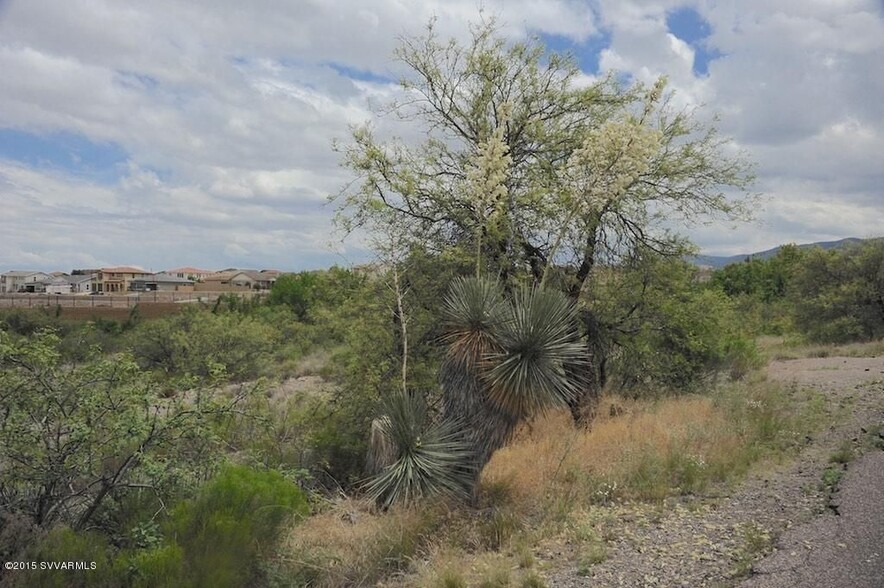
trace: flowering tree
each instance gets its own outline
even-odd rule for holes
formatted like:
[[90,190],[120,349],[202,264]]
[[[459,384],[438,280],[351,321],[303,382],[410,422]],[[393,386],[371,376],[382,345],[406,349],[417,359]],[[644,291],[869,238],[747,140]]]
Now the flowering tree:
[[689,245],[666,227],[717,217],[737,219],[746,217],[750,166],[711,128],[699,123],[692,111],[674,111],[664,78],[648,89],[640,84],[626,86],[611,74],[589,84],[571,57],[548,52],[537,41],[509,44],[490,23],[474,27],[470,44],[439,40],[431,23],[424,36],[404,40],[396,56],[412,73],[402,81],[405,97],[385,110],[420,126],[424,139],[416,145],[395,139],[381,140],[370,124],[353,129],[352,142],[342,149],[344,162],[359,178],[340,193],[340,219],[346,228],[371,223],[379,214],[395,214],[426,250],[475,259],[477,272],[499,277],[508,293],[525,282],[558,288],[578,303],[587,355],[583,389],[571,403],[575,419],[583,420],[604,383],[604,364],[610,351],[606,334],[618,325],[619,317],[599,316],[586,295],[596,271],[639,255],[682,256]]

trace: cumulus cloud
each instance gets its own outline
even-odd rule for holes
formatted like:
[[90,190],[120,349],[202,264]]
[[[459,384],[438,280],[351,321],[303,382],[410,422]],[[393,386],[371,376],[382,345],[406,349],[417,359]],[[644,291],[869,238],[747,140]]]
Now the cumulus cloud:
[[[880,155],[884,144],[884,16],[874,0],[765,2],[749,0],[737,6],[704,0],[601,0],[429,1],[414,3],[382,0],[368,4],[346,0],[254,1],[208,0],[125,3],[108,0],[31,0],[0,5],[0,128],[44,137],[50,142],[59,132],[83,137],[96,153],[108,148],[125,154],[109,174],[89,174],[88,152],[49,162],[0,158],[1,235],[0,268],[27,266],[50,270],[105,263],[138,263],[158,269],[185,264],[215,266],[315,267],[368,257],[358,239],[339,244],[331,229],[332,209],[325,200],[349,180],[330,146],[334,138],[346,138],[349,126],[372,118],[369,102],[387,101],[396,92],[394,80],[402,73],[390,57],[399,37],[416,33],[433,17],[440,35],[466,38],[469,22],[497,15],[506,34],[515,39],[538,33],[570,40],[578,50],[587,40],[610,39],[597,58],[602,69],[615,68],[647,83],[663,73],[669,77],[680,105],[705,105],[704,116],[720,113],[722,128],[758,161],[759,190],[769,193],[766,223],[726,233],[693,229],[692,237],[713,253],[744,251],[747,241],[768,246],[784,240],[805,240],[875,231],[864,219],[884,217]],[[708,35],[700,41],[679,37],[666,23],[675,9],[691,8],[708,23]],[[696,63],[706,49],[719,52],[704,75],[697,75]]]

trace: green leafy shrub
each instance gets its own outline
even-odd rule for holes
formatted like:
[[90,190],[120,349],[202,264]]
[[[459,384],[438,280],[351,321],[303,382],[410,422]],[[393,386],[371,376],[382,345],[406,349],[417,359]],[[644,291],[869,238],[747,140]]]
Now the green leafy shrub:
[[860,246],[828,251],[817,249],[809,252],[796,274],[791,289],[796,325],[811,342],[838,343],[870,340],[884,337],[884,255],[884,238],[865,242]]
[[212,313],[196,309],[171,317],[142,324],[131,333],[132,351],[136,359],[142,367],[158,370],[168,375],[184,375],[207,377],[221,372],[235,380],[243,380],[256,377],[262,373],[264,362],[279,339],[279,332],[272,326],[254,318],[236,313]]
[[[282,522],[304,516],[310,511],[306,497],[300,489],[274,470],[261,471],[243,466],[227,466],[211,481],[206,485],[195,499],[181,503],[173,510],[169,527],[169,537],[183,549],[183,574],[192,585],[237,586],[255,585],[261,576],[260,557],[275,541]],[[154,558],[152,568],[167,573],[173,553],[166,553]]]

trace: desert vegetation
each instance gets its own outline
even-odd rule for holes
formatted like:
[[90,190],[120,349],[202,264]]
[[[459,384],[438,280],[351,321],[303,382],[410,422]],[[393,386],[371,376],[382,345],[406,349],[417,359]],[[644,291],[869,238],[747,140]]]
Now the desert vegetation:
[[810,391],[784,389],[759,373],[767,358],[852,343],[860,353],[879,353],[884,329],[884,240],[837,251],[782,249],[775,257],[728,266],[704,282],[685,258],[694,249],[663,222],[747,218],[751,169],[715,131],[673,107],[663,79],[649,88],[609,77],[587,86],[577,85],[577,65],[535,43],[507,45],[491,25],[478,26],[466,46],[440,39],[433,30],[404,41],[397,56],[414,74],[403,82],[417,100],[383,110],[424,124],[425,142],[410,146],[361,126],[341,148],[343,161],[357,179],[338,195],[341,228],[364,227],[374,237],[379,261],[370,267],[303,272],[281,277],[265,301],[227,297],[161,318],[142,317],[135,306],[124,319],[77,320],[45,309],[0,313],[0,549],[4,561],[95,561],[95,571],[17,570],[1,572],[5,586],[544,586],[537,555],[564,542],[579,543],[581,569],[604,562],[620,504],[643,504],[649,511],[735,482],[760,460],[779,460],[798,448],[820,423],[826,409]]

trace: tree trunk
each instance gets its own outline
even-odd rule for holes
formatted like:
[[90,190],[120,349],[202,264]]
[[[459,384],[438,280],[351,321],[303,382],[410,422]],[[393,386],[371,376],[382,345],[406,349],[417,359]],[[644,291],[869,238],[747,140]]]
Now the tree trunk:
[[483,468],[490,460],[492,455],[509,441],[520,419],[506,412],[489,400],[482,387],[476,368],[477,363],[456,361],[449,358],[443,364],[440,378],[443,388],[443,414],[445,419],[460,423],[473,452],[475,469],[470,490],[474,500]]
[[[573,369],[579,384],[578,392],[569,404],[573,420],[577,426],[588,426],[593,420],[602,391],[606,383],[606,370],[607,354],[604,343],[602,326],[591,308],[584,306],[580,311],[581,320],[584,326],[586,341],[586,351],[585,364]],[[568,294],[575,304],[580,305],[580,298],[585,283],[590,277],[595,264],[596,253],[601,215],[597,215],[590,224],[584,249],[582,262],[568,288]]]
[[580,313],[586,333],[586,356],[584,364],[572,369],[575,377],[579,383],[578,392],[568,404],[575,424],[584,427],[590,425],[595,416],[601,394],[606,384],[607,378],[606,370],[607,354],[603,344],[603,335],[601,327],[594,313],[590,309],[585,309]]

